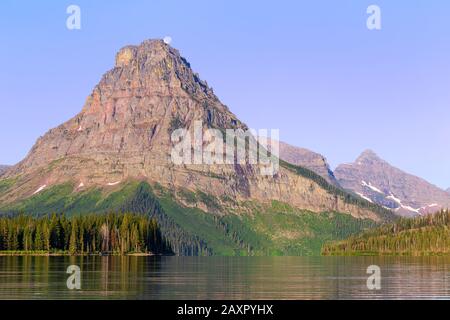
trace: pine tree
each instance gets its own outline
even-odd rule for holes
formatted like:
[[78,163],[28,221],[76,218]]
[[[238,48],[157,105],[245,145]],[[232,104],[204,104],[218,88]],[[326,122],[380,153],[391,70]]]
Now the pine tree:
[[44,238],[41,224],[39,222],[36,226],[36,228],[34,240],[34,250],[40,251],[44,249]]
[[23,248],[25,251],[29,251],[33,250],[33,231],[30,225],[28,223],[24,228],[23,244]]
[[[71,254],[96,253],[100,251],[126,254],[130,252],[146,252],[151,251],[155,253],[168,252],[168,245],[162,240],[157,221],[148,216],[129,214],[109,214],[105,215],[90,215],[67,218],[63,215],[53,215],[49,217],[33,218],[25,216],[5,217],[0,217],[0,250],[23,250],[30,251],[34,250],[57,251],[65,251]],[[177,243],[172,244],[174,248],[178,248],[184,252],[202,252],[202,245],[195,241],[187,246],[181,246]],[[185,241],[180,235],[180,241]]]
[[69,252],[71,255],[75,255],[78,251],[77,231],[77,224],[75,219],[71,227],[71,230],[69,244]]

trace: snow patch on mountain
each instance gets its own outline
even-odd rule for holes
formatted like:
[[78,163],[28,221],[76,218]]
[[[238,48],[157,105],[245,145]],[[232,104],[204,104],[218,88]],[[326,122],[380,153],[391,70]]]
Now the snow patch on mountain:
[[391,193],[387,198],[388,199],[390,199],[396,202],[401,205],[402,203],[400,199],[396,197]]
[[411,207],[411,206],[404,205],[400,199],[396,197],[391,193],[390,196],[387,197],[387,199],[390,199],[396,202],[401,207],[396,208],[395,211],[399,211],[402,208],[409,211],[419,214],[421,214],[420,209],[421,208],[416,209]]
[[43,190],[47,187],[47,185],[43,185],[39,187],[33,194],[33,195],[37,194]]
[[357,192],[355,193],[360,196],[362,198],[372,203],[373,203],[372,199],[371,199],[368,197],[367,197],[361,193]]
[[109,186],[113,186],[117,185],[122,181],[119,181],[115,182],[106,184]]
[[370,181],[368,184],[366,181],[362,180],[361,182],[363,187],[364,186],[367,187],[376,192],[382,194],[384,194],[384,192],[383,192],[379,189],[371,184]]

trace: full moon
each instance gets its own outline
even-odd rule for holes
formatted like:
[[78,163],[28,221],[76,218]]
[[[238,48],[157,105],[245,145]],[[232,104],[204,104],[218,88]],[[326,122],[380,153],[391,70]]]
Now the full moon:
[[165,44],[169,45],[172,41],[172,38],[169,36],[165,36],[163,40]]

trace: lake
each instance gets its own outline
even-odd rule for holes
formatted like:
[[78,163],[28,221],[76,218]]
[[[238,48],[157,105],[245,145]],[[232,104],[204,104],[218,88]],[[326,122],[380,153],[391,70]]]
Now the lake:
[[[144,257],[133,256],[42,257],[25,256],[19,257],[4,257],[0,258],[0,299],[212,299],[216,300],[229,299],[426,299],[450,299],[450,257],[194,257],[165,257],[158,256]],[[380,266],[381,275],[381,290],[369,290],[367,286],[367,268],[372,265]],[[72,275],[65,273],[70,265],[79,266],[81,290],[68,290],[67,279]]]

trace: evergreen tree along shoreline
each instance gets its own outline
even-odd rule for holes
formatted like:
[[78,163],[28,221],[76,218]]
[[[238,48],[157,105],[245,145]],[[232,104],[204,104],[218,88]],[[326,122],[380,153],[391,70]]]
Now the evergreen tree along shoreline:
[[432,214],[415,218],[403,218],[394,223],[383,225],[377,228],[371,229],[359,235],[354,236],[342,241],[338,241],[326,243],[322,248],[322,255],[406,255],[413,256],[436,255],[450,255],[450,210],[443,210],[435,214]]
[[59,215],[55,214],[39,217],[34,217],[23,215],[8,217],[0,217],[0,254],[62,254],[73,255],[96,254],[102,253],[122,255],[129,254],[172,254],[170,247],[163,238],[156,220],[147,215],[125,213],[123,214],[109,213],[111,214],[95,214],[67,217],[63,214]]

